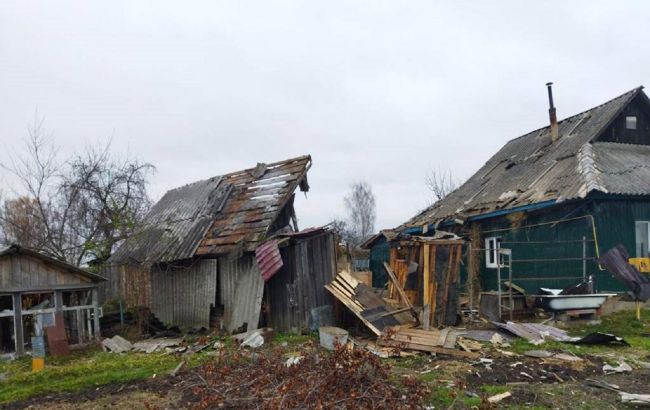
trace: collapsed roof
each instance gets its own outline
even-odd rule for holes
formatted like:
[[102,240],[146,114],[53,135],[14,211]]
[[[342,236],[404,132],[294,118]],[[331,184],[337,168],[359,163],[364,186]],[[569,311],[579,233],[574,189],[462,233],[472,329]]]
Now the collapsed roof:
[[434,223],[448,219],[468,217],[550,201],[557,203],[573,199],[585,198],[590,192],[633,195],[650,195],[650,146],[603,142],[598,138],[632,101],[636,100],[647,109],[650,103],[641,86],[605,103],[559,122],[559,138],[553,143],[549,126],[536,130],[510,141],[459,188],[403,224],[402,228]]
[[294,192],[298,186],[304,192],[308,191],[307,173],[311,165],[311,157],[307,155],[269,164],[259,163],[256,167],[196,182],[168,191],[151,209],[138,232],[126,240],[110,258],[108,263],[146,263],[169,262],[191,258],[196,255],[221,255],[236,250],[250,251],[269,234],[273,225],[286,205],[292,201]]

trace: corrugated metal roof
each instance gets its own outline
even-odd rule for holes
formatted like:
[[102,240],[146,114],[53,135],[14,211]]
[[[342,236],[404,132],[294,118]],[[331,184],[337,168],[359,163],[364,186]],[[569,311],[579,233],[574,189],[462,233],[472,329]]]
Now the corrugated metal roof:
[[189,258],[193,256],[198,244],[213,221],[227,197],[230,190],[228,184],[222,183],[223,177],[216,177],[190,184],[168,191],[152,208],[144,220],[143,227],[123,244],[111,257],[109,262],[113,263],[128,262],[149,263],[156,262],[167,262]]
[[281,257],[278,245],[279,245],[278,240],[274,239],[266,242],[257,247],[255,251],[257,266],[266,283],[283,265],[283,261]]
[[[457,215],[470,216],[552,200],[559,201],[584,197],[588,192],[606,187],[615,179],[613,166],[618,166],[617,160],[623,160],[625,148],[614,150],[607,154],[610,145],[624,145],[607,143],[592,142],[621,112],[637,95],[643,94],[641,86],[603,104],[559,122],[559,138],[555,143],[551,142],[550,127],[544,127],[510,141],[467,181],[461,187],[405,223],[400,227],[418,226],[450,218]],[[643,182],[630,180],[622,185],[627,193],[643,192],[650,195],[650,181]],[[639,164],[642,154],[626,158]],[[634,170],[641,176],[650,171],[638,167]],[[605,175],[602,168],[611,170],[611,175]],[[645,156],[646,163],[650,157]]]
[[261,240],[299,184],[304,184],[306,190],[306,173],[311,163],[309,155],[270,164],[258,164],[256,167],[196,182],[168,191],[154,206],[146,217],[141,229],[122,244],[109,260],[110,263],[144,263],[167,262],[191,258],[195,255],[224,254],[242,245],[246,248],[248,243]]

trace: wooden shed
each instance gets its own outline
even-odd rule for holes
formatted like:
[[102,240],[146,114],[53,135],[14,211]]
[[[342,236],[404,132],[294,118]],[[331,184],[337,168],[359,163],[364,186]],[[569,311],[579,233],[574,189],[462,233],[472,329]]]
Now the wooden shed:
[[99,311],[97,295],[97,285],[105,280],[103,277],[47,256],[36,251],[13,244],[9,246],[0,248],[0,354],[14,354],[21,355],[31,348],[31,337],[49,327],[63,327],[69,345],[82,344],[99,336]]
[[[423,311],[429,313],[428,323],[432,326],[452,326],[457,324],[459,311],[459,287],[460,279],[459,275],[464,241],[456,235],[437,230],[433,236],[398,236],[391,241],[389,265],[401,287],[413,306],[423,306]],[[398,300],[398,291],[392,282],[388,285],[388,298]],[[428,320],[423,317],[423,322]]]

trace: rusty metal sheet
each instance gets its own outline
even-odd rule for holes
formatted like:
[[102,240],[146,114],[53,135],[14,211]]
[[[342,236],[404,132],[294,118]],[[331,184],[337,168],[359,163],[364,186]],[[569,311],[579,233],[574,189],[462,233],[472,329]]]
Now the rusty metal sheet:
[[256,248],[255,254],[258,267],[265,282],[267,282],[283,265],[282,257],[281,257],[278,245],[278,240],[274,239],[266,242]]

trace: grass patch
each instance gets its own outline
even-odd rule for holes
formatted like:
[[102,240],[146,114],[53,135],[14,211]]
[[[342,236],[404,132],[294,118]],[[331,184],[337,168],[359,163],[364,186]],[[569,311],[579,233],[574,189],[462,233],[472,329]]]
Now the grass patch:
[[301,334],[287,333],[280,332],[275,334],[275,337],[273,338],[273,342],[279,344],[286,342],[289,345],[295,345],[318,340],[318,332],[313,332],[308,334],[300,335]]
[[[125,382],[145,379],[151,377],[155,374],[162,375],[174,369],[182,359],[178,356],[161,353],[146,354],[142,353],[116,354],[105,352],[95,349],[72,353],[69,357],[58,358],[50,357],[46,358],[46,365],[43,371],[36,373],[31,372],[31,357],[22,357],[12,362],[0,361],[0,373],[4,373],[7,379],[0,384],[0,403],[4,403],[26,399],[35,396],[55,392],[74,392],[107,384]],[[205,362],[209,356],[199,353],[190,357],[188,365],[195,366]]]

